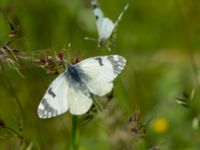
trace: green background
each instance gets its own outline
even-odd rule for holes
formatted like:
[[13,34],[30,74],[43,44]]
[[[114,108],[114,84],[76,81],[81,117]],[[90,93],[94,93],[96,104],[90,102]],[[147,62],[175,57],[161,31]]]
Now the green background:
[[[103,111],[99,111],[92,121],[80,125],[80,150],[102,150],[117,149],[121,150],[138,149],[150,149],[153,145],[165,150],[196,150],[200,149],[200,131],[198,126],[194,129],[193,124],[194,117],[199,120],[200,99],[199,91],[200,77],[199,73],[200,61],[200,0],[168,0],[164,1],[158,0],[129,1],[121,0],[99,0],[99,3],[104,12],[105,16],[109,16],[112,20],[116,19],[128,2],[129,6],[118,26],[116,40],[111,52],[104,48],[97,48],[97,42],[84,40],[84,37],[89,37],[98,38],[94,16],[89,0],[0,0],[0,8],[11,22],[20,26],[20,36],[13,42],[12,46],[20,50],[28,60],[24,60],[20,63],[22,67],[21,72],[25,78],[22,78],[17,71],[12,69],[8,64],[0,60],[4,70],[0,74],[0,119],[4,121],[6,125],[21,133],[27,143],[23,143],[13,134],[6,129],[0,128],[0,149],[10,149],[15,150],[27,148],[34,149],[46,149],[50,150],[65,149],[69,149],[71,137],[71,115],[67,113],[52,119],[42,120],[37,117],[37,107],[48,86],[56,76],[49,74],[43,69],[34,64],[31,58],[36,55],[40,56],[49,49],[56,51],[66,49],[66,58],[73,57],[76,53],[80,54],[82,59],[94,56],[117,54],[124,56],[127,60],[127,64],[125,68],[116,80],[114,88],[114,98]],[[127,128],[128,120],[133,114],[137,106],[140,108],[144,121],[151,120],[147,127],[147,134],[142,138],[136,138]],[[195,90],[195,95],[191,107],[186,108],[176,103],[176,97],[180,97],[185,90],[190,96],[192,90]],[[1,13],[0,18],[0,43],[2,47],[8,41],[9,27],[7,22]],[[166,131],[162,133],[157,133],[152,126],[154,120],[159,118],[164,118],[168,124]],[[14,92],[17,95],[25,113],[25,119],[15,99]],[[14,89],[13,93],[7,79],[9,79]],[[71,43],[71,47],[68,51],[68,43]]]

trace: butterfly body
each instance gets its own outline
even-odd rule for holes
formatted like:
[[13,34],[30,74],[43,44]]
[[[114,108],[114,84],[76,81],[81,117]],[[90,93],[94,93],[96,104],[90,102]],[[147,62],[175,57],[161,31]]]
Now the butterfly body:
[[68,75],[69,76],[74,80],[77,82],[78,82],[82,83],[79,73],[75,66],[71,64],[68,65],[68,70],[66,72]]
[[91,94],[97,95],[99,96],[103,96],[107,94],[112,90],[113,86],[112,82],[123,69],[126,63],[126,59],[124,57],[117,55],[111,55],[109,56],[102,56],[92,57],[84,60],[76,64],[69,64],[67,69],[54,80],[51,84],[47,90],[38,107],[38,116],[41,118],[49,118],[54,117],[63,113],[69,110],[72,114],[76,115],[80,115],[86,113],[90,108],[93,102],[92,99]]

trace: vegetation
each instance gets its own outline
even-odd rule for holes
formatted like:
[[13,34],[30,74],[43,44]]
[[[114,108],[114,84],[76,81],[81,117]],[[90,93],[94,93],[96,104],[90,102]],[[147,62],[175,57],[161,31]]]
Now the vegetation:
[[[106,16],[115,20],[128,2],[130,6],[118,24],[115,42],[111,44],[112,52],[108,51],[106,47],[98,48],[96,42],[84,40],[84,37],[98,38],[95,18],[91,6],[90,0],[34,0],[24,1],[0,0],[0,7],[0,90],[0,149],[50,150],[74,149],[83,150],[108,150],[112,149],[119,150],[200,150],[200,130],[199,126],[200,116],[200,48],[199,44],[200,38],[200,0],[176,0],[160,1],[156,0],[146,1],[130,1],[98,0]],[[64,58],[74,63],[87,57],[116,54],[124,56],[127,60],[127,65],[115,82],[113,93],[105,97],[94,97],[95,104],[87,114],[75,118],[69,113],[50,119],[39,119],[37,115],[37,107],[48,86],[57,75],[65,69]]]

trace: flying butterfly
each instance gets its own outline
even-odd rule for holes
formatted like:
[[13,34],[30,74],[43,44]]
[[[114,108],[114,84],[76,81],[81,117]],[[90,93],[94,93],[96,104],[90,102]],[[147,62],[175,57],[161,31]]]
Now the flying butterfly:
[[123,57],[118,55],[110,55],[108,56],[102,56],[92,57],[79,62],[75,64],[68,64],[68,68],[53,81],[50,85],[42,99],[38,107],[38,114],[39,118],[50,118],[64,113],[68,111],[74,115],[81,115],[85,113],[89,110],[93,103],[92,98],[92,94],[99,96],[103,96],[107,94],[112,90],[113,86],[113,81],[117,76],[124,68],[127,60]]
[[124,13],[127,9],[129,5],[127,4],[124,8],[122,12],[120,14],[117,20],[114,22],[110,19],[106,17],[104,17],[104,15],[96,0],[92,0],[92,6],[94,13],[94,14],[96,18],[96,23],[99,36],[98,42],[99,44],[99,46],[101,46],[105,45],[112,34],[116,28]]

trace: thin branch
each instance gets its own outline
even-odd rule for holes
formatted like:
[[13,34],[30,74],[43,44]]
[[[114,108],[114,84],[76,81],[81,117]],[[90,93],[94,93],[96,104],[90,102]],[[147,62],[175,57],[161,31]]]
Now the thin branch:
[[175,0],[175,5],[178,12],[178,13],[181,23],[185,40],[186,42],[190,53],[189,53],[191,64],[193,71],[196,83],[195,82],[195,87],[198,87],[200,83],[198,77],[198,69],[197,65],[195,61],[194,53],[194,49],[190,39],[189,37],[188,28],[183,15],[181,11],[180,4],[179,5],[178,0]]
[[9,130],[11,132],[18,136],[20,139],[24,139],[24,137],[19,133],[13,129],[7,126],[4,127],[4,128]]
[[26,120],[26,116],[20,101],[18,97],[15,92],[14,88],[11,82],[6,73],[3,65],[2,64],[1,62],[0,64],[2,72],[3,73],[8,84],[13,96],[14,97],[19,108],[22,114],[24,119]]

